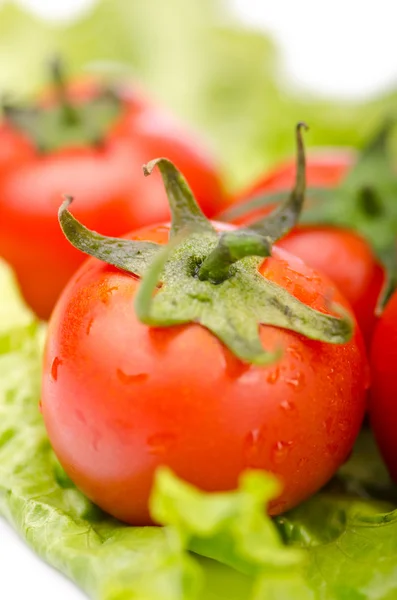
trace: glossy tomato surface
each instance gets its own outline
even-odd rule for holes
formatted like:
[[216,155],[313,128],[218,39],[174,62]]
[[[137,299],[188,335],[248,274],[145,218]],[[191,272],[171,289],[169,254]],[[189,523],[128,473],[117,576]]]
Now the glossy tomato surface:
[[397,354],[397,293],[394,294],[387,305],[375,329],[371,350],[372,383],[370,397],[370,414],[371,424],[378,444],[393,479],[397,482],[397,380],[396,376]]
[[[353,231],[319,224],[318,226],[299,226],[277,243],[279,246],[298,256],[313,268],[324,273],[335,283],[352,307],[368,345],[376,322],[375,310],[385,277],[383,268],[375,256],[370,244],[361,236]],[[354,164],[354,154],[344,150],[334,150],[308,156],[307,165],[307,187],[333,188],[340,183]],[[293,188],[295,175],[295,163],[291,161],[279,167],[236,197],[233,204],[243,204],[260,193],[270,193]],[[272,204],[237,217],[231,221],[239,225],[248,225],[257,219],[269,213],[276,205]]]
[[[159,174],[155,173],[149,179],[143,176],[142,165],[152,159],[161,156],[171,159],[187,178],[200,205],[209,217],[225,206],[225,197],[214,162],[200,139],[182,126],[167,113],[141,95],[140,91],[120,89],[121,105],[120,114],[109,130],[100,146],[65,147],[55,152],[40,154],[31,140],[7,123],[0,124],[0,255],[10,263],[16,271],[26,299],[40,317],[48,317],[61,290],[83,260],[83,256],[66,241],[57,223],[57,213],[64,193],[76,197],[75,214],[87,227],[115,236],[150,223],[160,222],[169,218],[168,202]],[[98,92],[97,85],[73,85],[69,94],[72,101],[77,103],[91,100]],[[51,99],[46,98],[46,104],[51,104]]]
[[[67,473],[86,495],[111,514],[133,524],[149,523],[148,500],[155,470],[160,465],[168,465],[181,477],[205,490],[228,490],[236,487],[239,474],[246,468],[266,469],[277,474],[284,482],[284,491],[271,507],[272,513],[279,513],[295,505],[325,484],[349,454],[363,418],[368,374],[361,333],[357,327],[351,341],[344,345],[332,345],[310,340],[300,335],[270,326],[260,327],[264,347],[273,350],[282,346],[282,357],[278,363],[265,367],[243,364],[210,332],[198,324],[160,328],[151,328],[139,322],[134,312],[134,300],[139,284],[139,279],[91,258],[83,265],[62,294],[50,321],[45,354],[42,395],[42,411],[52,445]],[[265,260],[260,269],[263,276],[283,286],[303,302],[327,313],[327,299],[335,292],[335,301],[346,303],[328,280],[282,249],[274,248],[274,256]],[[130,238],[166,243],[168,237],[168,225],[133,233]]]

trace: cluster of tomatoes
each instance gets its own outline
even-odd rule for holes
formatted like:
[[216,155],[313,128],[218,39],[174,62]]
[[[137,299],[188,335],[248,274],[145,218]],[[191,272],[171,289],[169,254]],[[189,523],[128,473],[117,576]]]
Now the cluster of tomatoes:
[[[350,453],[368,405],[373,429],[393,477],[397,478],[397,403],[397,386],[393,366],[397,353],[397,295],[392,296],[380,317],[376,312],[386,273],[367,240],[351,229],[322,224],[297,226],[273,247],[272,256],[262,260],[261,276],[287,290],[294,298],[319,311],[329,313],[331,298],[353,314],[357,323],[350,341],[332,345],[268,323],[259,327],[264,346],[283,349],[278,361],[262,366],[243,362],[204,326],[197,323],[152,328],[138,320],[133,302],[140,284],[139,278],[92,257],[84,263],[84,255],[70,245],[60,229],[56,214],[64,194],[74,195],[73,214],[89,228],[106,235],[166,244],[169,236],[169,208],[159,172],[146,180],[142,175],[142,164],[161,155],[171,160],[185,176],[202,210],[220,231],[231,206],[243,207],[253,197],[294,187],[295,160],[282,165],[235,198],[226,193],[217,167],[200,140],[135,89],[117,89],[117,110],[99,139],[46,144],[42,131],[39,144],[32,128],[26,129],[24,119],[8,106],[0,127],[0,255],[14,267],[26,300],[42,319],[50,318],[44,365],[42,409],[51,442],[66,472],[89,497],[115,516],[135,524],[148,523],[148,498],[156,467],[167,464],[180,476],[206,490],[233,489],[243,468],[267,469],[279,475],[285,489],[271,507],[273,515],[292,507],[325,484]],[[356,154],[336,151],[308,156],[306,175],[308,187],[336,188],[354,166]],[[95,81],[70,86],[62,95],[46,96],[33,118],[38,118],[67,99],[57,127],[69,127],[66,108],[82,109],[103,91]],[[240,211],[227,230],[250,225],[269,208]]]

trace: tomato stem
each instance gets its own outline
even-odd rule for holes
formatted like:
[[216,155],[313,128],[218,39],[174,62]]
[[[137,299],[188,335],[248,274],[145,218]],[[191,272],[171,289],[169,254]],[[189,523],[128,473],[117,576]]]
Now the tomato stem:
[[199,279],[203,281],[207,280],[217,284],[222,282],[230,277],[230,267],[236,262],[248,256],[259,256],[266,257],[271,255],[271,244],[268,239],[253,232],[245,230],[240,231],[224,233],[220,238],[217,246],[204,261],[199,269],[198,274]]
[[50,71],[51,79],[56,91],[59,104],[62,110],[62,119],[66,125],[75,125],[79,123],[81,119],[78,110],[73,105],[68,95],[67,90],[64,63],[58,55],[50,63]]
[[296,176],[294,188],[287,199],[277,208],[264,218],[260,219],[250,226],[251,229],[265,236],[274,243],[288,233],[297,223],[304,203],[306,187],[306,162],[305,153],[302,135],[302,129],[309,129],[305,123],[301,122],[296,125],[296,143],[297,147],[296,162]]
[[259,256],[263,257],[270,256],[272,244],[286,234],[296,225],[304,202],[306,182],[305,169],[305,155],[301,129],[307,129],[307,125],[299,122],[296,128],[297,156],[296,179],[294,188],[283,204],[264,218],[254,223],[252,227],[235,232],[223,234],[216,247],[206,259],[199,270],[198,275],[201,280],[209,280],[215,283],[219,283],[230,277],[230,268],[232,264],[247,256]]

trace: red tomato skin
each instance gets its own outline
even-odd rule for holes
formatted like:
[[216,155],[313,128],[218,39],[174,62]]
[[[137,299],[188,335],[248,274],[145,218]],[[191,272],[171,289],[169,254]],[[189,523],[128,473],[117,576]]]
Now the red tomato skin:
[[[358,234],[352,231],[334,227],[317,225],[319,226],[298,226],[289,234],[278,242],[279,246],[299,257],[316,270],[322,272],[334,282],[352,307],[367,344],[369,345],[376,321],[375,309],[385,278],[384,270],[375,256],[369,243]],[[309,156],[307,163],[307,186],[334,187],[340,183],[354,164],[354,154],[346,150],[329,150]],[[259,193],[269,193],[292,188],[295,176],[295,162],[291,160],[278,168],[235,198],[234,204],[243,203]],[[255,220],[269,213],[276,206],[272,204],[234,219],[233,224],[248,225]]]
[[[64,193],[76,197],[74,210],[76,217],[88,227],[108,235],[117,236],[147,224],[164,221],[169,218],[168,203],[160,175],[155,172],[149,179],[143,176],[142,165],[152,159],[161,156],[169,157],[185,175],[198,201],[206,214],[210,216],[222,209],[227,201],[214,162],[198,137],[184,128],[166,112],[150,102],[137,90],[122,89],[122,107],[120,116],[110,129],[101,147],[69,147],[44,155],[39,155],[30,140],[5,123],[0,124],[0,255],[15,268],[26,300],[41,318],[48,317],[62,289],[84,259],[83,255],[69,244],[62,234],[57,221],[57,213]],[[71,86],[71,96],[77,103],[95,96],[98,87],[91,83]],[[45,104],[51,103],[51,98],[46,98]]]
[[397,353],[397,293],[395,292],[388,303],[376,326],[373,337],[370,359],[372,375],[372,381],[370,395],[369,410],[371,425],[379,447],[393,480],[397,483],[397,438],[396,434],[397,422],[397,382],[396,375]]
[[[105,510],[124,521],[137,525],[151,523],[147,506],[155,470],[160,465],[168,465],[181,477],[205,490],[215,491],[235,489],[240,472],[246,468],[264,469],[276,473],[284,483],[283,493],[270,507],[273,514],[289,509],[324,485],[349,454],[363,419],[368,372],[361,334],[357,327],[351,342],[340,346],[311,341],[297,334],[269,326],[260,327],[264,346],[270,349],[282,346],[283,354],[280,362],[266,368],[243,364],[214,336],[198,324],[166,328],[150,328],[137,321],[132,305],[140,280],[91,258],[83,265],[62,294],[50,321],[45,355],[42,394],[42,411],[52,445],[67,473],[83,492]],[[285,287],[299,299],[320,310],[327,311],[323,294],[332,291],[332,284],[283,250],[274,248],[274,257],[265,260],[261,268],[262,275]],[[168,237],[168,225],[137,232],[130,237],[165,243]],[[336,291],[334,299],[348,305]]]

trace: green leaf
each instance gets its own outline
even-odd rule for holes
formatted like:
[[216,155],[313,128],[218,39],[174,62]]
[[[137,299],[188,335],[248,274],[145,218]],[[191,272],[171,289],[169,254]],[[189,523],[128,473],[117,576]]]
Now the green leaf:
[[245,473],[241,478],[238,490],[231,492],[209,494],[198,490],[192,486],[180,480],[168,469],[163,468],[158,471],[151,501],[151,512],[156,521],[173,527],[187,546],[194,551],[211,558],[217,559],[247,574],[258,574],[265,568],[287,569],[299,565],[304,559],[303,553],[285,547],[274,524],[264,511],[268,502],[280,493],[280,485],[272,475],[253,471]]
[[73,215],[67,210],[73,199],[69,196],[60,207],[58,215],[61,228],[70,243],[79,250],[87,254],[95,257],[121,269],[139,275],[143,275],[148,266],[161,247],[157,243],[151,242],[137,241],[111,237],[102,235],[94,231],[88,229],[73,217]]
[[165,158],[157,158],[144,165],[143,169],[145,176],[150,176],[156,165],[161,174],[168,199],[171,215],[171,223],[170,238],[176,236],[186,230],[191,230],[214,233],[215,231],[211,223],[205,216],[197,203],[187,182],[183,175],[175,166],[172,162]]

